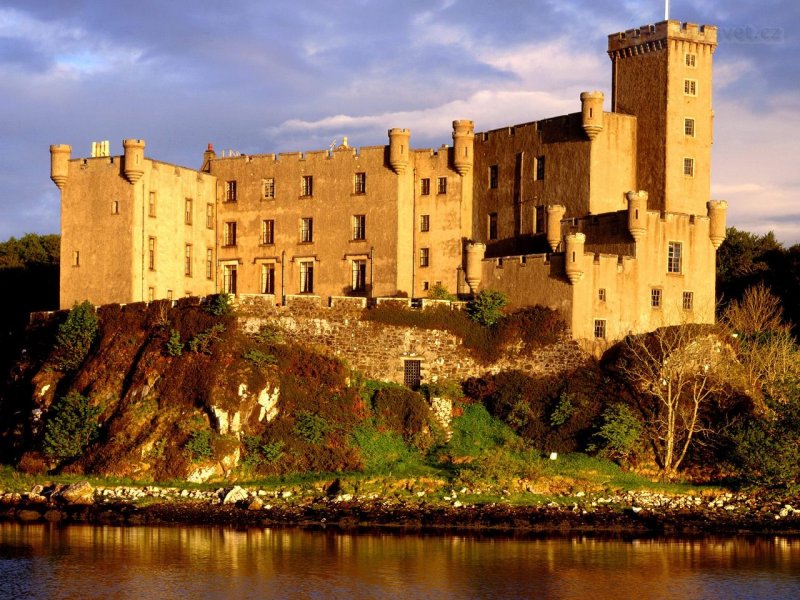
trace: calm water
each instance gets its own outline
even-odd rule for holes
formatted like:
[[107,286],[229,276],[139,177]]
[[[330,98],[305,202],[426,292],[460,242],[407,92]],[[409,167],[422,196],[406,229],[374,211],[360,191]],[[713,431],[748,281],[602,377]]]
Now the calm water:
[[724,598],[800,598],[800,541],[775,538],[687,541],[603,541],[591,539],[555,540],[484,539],[450,536],[354,535],[294,530],[234,530],[221,528],[181,527],[132,527],[21,525],[0,522],[0,598],[132,598],[140,600],[155,598],[554,598],[598,599],[609,598]]

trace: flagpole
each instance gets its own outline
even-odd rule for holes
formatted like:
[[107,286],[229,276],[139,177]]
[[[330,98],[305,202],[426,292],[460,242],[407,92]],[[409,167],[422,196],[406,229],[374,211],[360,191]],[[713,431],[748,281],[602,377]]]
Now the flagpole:
[[669,7],[670,5],[669,0],[665,0],[665,20],[669,20]]

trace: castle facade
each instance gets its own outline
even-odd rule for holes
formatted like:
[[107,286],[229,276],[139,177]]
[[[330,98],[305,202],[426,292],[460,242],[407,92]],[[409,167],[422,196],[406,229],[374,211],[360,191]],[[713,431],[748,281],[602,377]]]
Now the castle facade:
[[436,150],[412,148],[409,129],[389,129],[387,145],[353,148],[346,143],[326,151],[279,154],[217,156],[210,144],[199,170],[168,164],[144,156],[144,140],[124,140],[122,156],[110,156],[104,143],[97,144],[91,158],[72,159],[70,146],[51,145],[51,177],[62,192],[61,307],[86,299],[96,304],[131,302],[221,292],[264,295],[281,304],[298,295],[334,299],[341,296],[424,298],[435,284],[464,297],[488,288],[505,292],[514,306],[544,305],[560,310],[576,339],[611,340],[673,323],[714,321],[716,250],[725,237],[726,203],[710,200],[710,169],[713,117],[711,83],[717,28],[669,20],[609,36],[608,52],[612,65],[610,112],[602,92],[584,92],[574,114],[477,133],[471,120],[453,121],[453,144]]

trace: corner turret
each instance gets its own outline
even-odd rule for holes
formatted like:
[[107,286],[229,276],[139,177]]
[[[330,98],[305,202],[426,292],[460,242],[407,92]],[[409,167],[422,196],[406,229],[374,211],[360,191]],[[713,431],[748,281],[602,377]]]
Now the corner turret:
[[636,242],[638,242],[647,235],[647,205],[649,196],[647,192],[641,190],[639,191],[629,191],[626,195],[628,202],[628,225],[629,231]]
[[411,133],[409,129],[393,128],[388,131],[390,142],[390,155],[389,160],[392,168],[396,174],[400,175],[404,173],[408,165],[410,152],[409,145]]
[[582,108],[582,125],[585,132],[590,140],[594,140],[603,129],[603,112],[604,94],[598,90],[593,92],[583,92],[580,96]]
[[546,207],[546,239],[554,253],[561,241],[561,222],[566,211],[565,207],[561,205],[551,205]]
[[717,201],[713,200],[708,203],[708,215],[710,219],[709,237],[715,250],[719,249],[726,236],[727,201]]
[[68,178],[68,165],[71,155],[71,146],[60,144],[60,145],[50,145],[51,161],[51,179],[62,192],[63,188]]
[[135,184],[141,178],[144,173],[144,150],[145,144],[144,140],[130,139],[123,140],[124,154],[124,174],[130,183]]
[[482,262],[485,256],[486,245],[479,242],[469,242],[466,247],[466,281],[469,286],[472,293],[476,294],[481,281],[482,269]]
[[474,122],[470,120],[457,120],[453,122],[453,134],[454,148],[453,161],[455,170],[462,176],[464,176],[471,171],[473,165],[474,147]]
[[572,285],[576,284],[583,276],[584,272],[583,267],[584,257],[585,235],[581,233],[568,234],[565,238],[565,244],[566,248],[565,253],[565,269],[567,277]]

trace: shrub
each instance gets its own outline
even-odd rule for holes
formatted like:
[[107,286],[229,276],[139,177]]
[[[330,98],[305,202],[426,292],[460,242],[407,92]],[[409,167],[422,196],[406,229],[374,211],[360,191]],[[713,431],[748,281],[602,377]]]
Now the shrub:
[[453,301],[457,300],[457,297],[449,292],[443,284],[440,283],[436,283],[429,288],[427,296],[429,299],[446,300]]
[[208,459],[212,457],[213,453],[211,432],[208,430],[193,431],[184,446],[189,453],[192,460],[197,461]]
[[179,331],[172,329],[166,345],[166,350],[168,355],[174,357],[178,357],[182,355],[184,346],[183,342],[181,340],[181,336]]
[[423,384],[420,388],[420,392],[424,394],[428,399],[435,398],[446,398],[450,400],[457,400],[463,398],[464,394],[460,382],[453,380],[442,379],[438,381],[427,384]]
[[373,405],[378,427],[384,427],[401,435],[404,440],[415,447],[423,450],[429,448],[435,443],[440,432],[439,427],[427,402],[422,395],[404,387],[394,386],[379,389],[375,394],[373,401]]
[[97,335],[99,324],[94,306],[88,300],[74,306],[70,311],[65,322],[60,325],[56,338],[56,343],[58,354],[58,366],[65,371],[77,369],[82,363],[86,357]]
[[99,426],[97,418],[102,410],[98,407],[93,407],[90,403],[89,399],[76,392],[70,392],[67,396],[60,399],[51,408],[45,427],[43,450],[47,456],[61,460],[68,460],[80,456],[88,445],[92,443],[97,437]]
[[398,433],[389,431],[379,431],[371,424],[365,424],[355,429],[352,434],[352,443],[357,447],[361,454],[365,469],[372,472],[378,471],[383,472],[401,463],[407,462],[414,456],[413,452]]
[[243,354],[243,358],[254,365],[260,368],[270,364],[274,364],[278,361],[275,356],[256,349],[249,349]]
[[282,332],[279,327],[271,324],[265,324],[260,327],[258,332],[253,335],[257,342],[269,346],[273,346],[281,343],[283,339]]
[[500,447],[520,444],[521,440],[511,428],[498,419],[493,418],[482,404],[472,404],[465,407],[462,415],[452,419],[451,426],[452,436],[446,447],[453,456],[479,456],[487,452],[491,452]]
[[485,326],[490,327],[496,324],[499,319],[503,316],[502,308],[508,304],[507,297],[501,292],[493,290],[483,290],[469,303],[467,311],[468,315],[475,321]]
[[550,425],[553,427],[559,427],[567,423],[577,409],[573,404],[571,396],[567,392],[562,392],[559,397],[553,410],[550,415]]
[[589,450],[598,450],[601,455],[608,458],[620,460],[626,460],[635,455],[640,448],[642,441],[643,425],[631,408],[624,404],[616,403],[607,407],[602,414],[602,423],[594,437],[595,441],[589,446]]
[[224,317],[232,313],[231,295],[227,293],[222,293],[220,294],[216,294],[209,297],[207,311],[212,315],[218,317]]
[[223,324],[215,324],[213,326],[194,336],[188,343],[189,350],[197,353],[210,354],[213,343],[221,339],[221,334],[226,330]]
[[294,431],[298,436],[306,442],[313,445],[317,445],[321,443],[329,428],[327,421],[322,417],[316,414],[306,411],[300,411],[297,415]]

